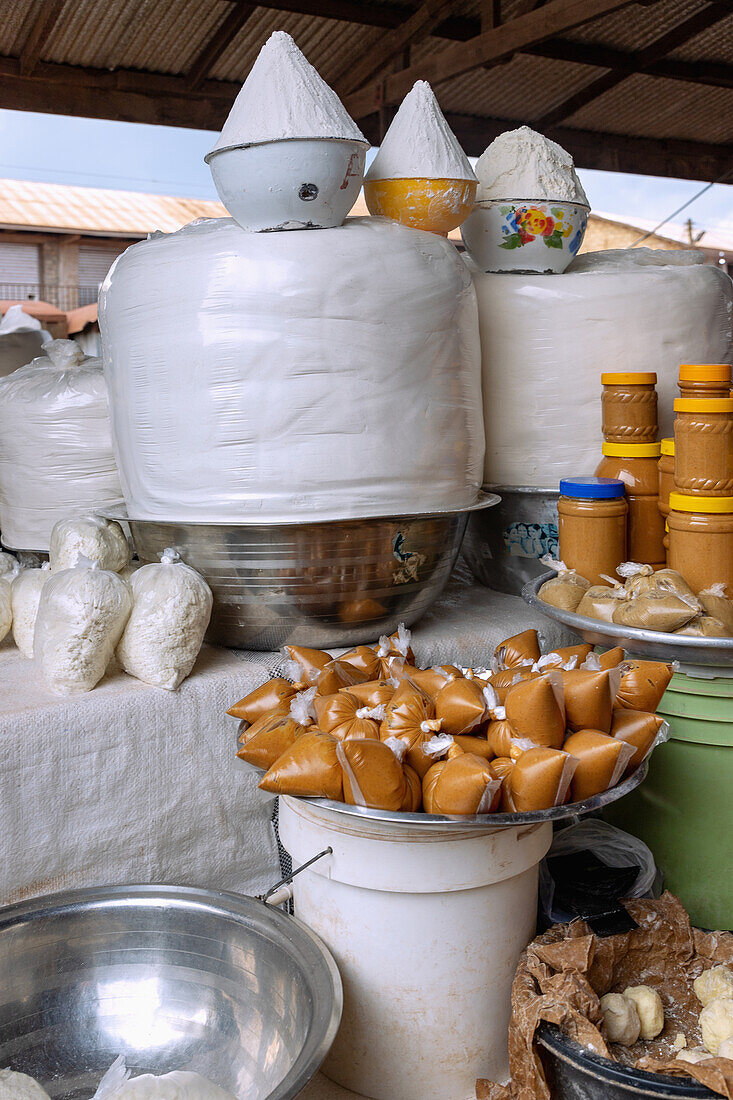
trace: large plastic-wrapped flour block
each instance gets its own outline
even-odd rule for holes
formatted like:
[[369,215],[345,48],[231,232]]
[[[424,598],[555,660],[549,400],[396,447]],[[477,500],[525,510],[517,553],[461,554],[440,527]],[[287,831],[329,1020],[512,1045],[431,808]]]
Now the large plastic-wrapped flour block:
[[592,253],[578,257],[563,275],[485,274],[470,263],[478,298],[483,362],[483,395],[487,444],[484,481],[492,484],[557,489],[560,476],[592,474],[601,456],[601,372],[656,371],[658,378],[660,437],[673,435],[673,406],[680,363],[730,362],[733,351],[733,282],[720,268],[703,264],[700,252],[657,251],[643,248]]
[[102,288],[100,317],[115,444],[128,511],[136,518],[235,522],[332,519],[467,506],[473,502],[481,482],[484,447],[480,389],[480,355],[475,294],[465,264],[448,240],[377,218],[355,218],[333,230],[248,234],[229,219],[198,221],[171,235],[159,235],[131,247],[115,262]]
[[0,526],[3,544],[18,549],[48,551],[52,529],[59,519],[120,502],[122,497],[112,446],[106,387],[100,359],[86,359],[74,341],[56,340],[44,345],[45,354],[0,381]]

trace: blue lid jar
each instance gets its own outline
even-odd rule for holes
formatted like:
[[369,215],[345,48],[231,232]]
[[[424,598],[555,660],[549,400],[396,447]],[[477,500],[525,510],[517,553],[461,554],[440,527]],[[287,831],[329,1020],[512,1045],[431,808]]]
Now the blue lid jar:
[[560,495],[578,499],[615,499],[625,496],[625,486],[622,480],[588,476],[590,477],[573,477],[561,479],[559,485]]

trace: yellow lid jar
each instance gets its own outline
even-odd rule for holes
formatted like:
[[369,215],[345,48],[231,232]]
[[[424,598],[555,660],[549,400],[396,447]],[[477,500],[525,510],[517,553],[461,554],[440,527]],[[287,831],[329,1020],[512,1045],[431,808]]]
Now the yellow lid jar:
[[657,437],[657,395],[656,390],[657,374],[652,372],[603,373],[600,378],[603,386],[602,399],[602,428],[605,441],[611,443],[653,443]]
[[688,495],[725,496],[733,495],[733,399],[700,399],[680,398],[674,401],[675,419],[675,490]]
[[679,390],[682,398],[723,399],[730,396],[731,386],[731,364],[681,364],[679,368]]
[[659,493],[659,480],[658,463],[662,446],[658,443],[628,443],[617,444],[605,442],[602,447],[604,457],[595,470],[596,477],[619,479],[625,484],[628,507],[628,531],[627,550],[628,560],[661,568],[667,563],[664,545],[664,518],[658,509]]
[[680,572],[696,593],[716,583],[723,583],[728,593],[733,593],[733,496],[721,497],[701,497],[673,492],[670,497],[670,511],[668,516],[669,540],[668,562],[670,567]]
[[675,443],[674,438],[666,438],[661,440],[661,455],[658,461],[658,508],[662,516],[666,518],[669,511],[669,497],[674,488],[674,465]]

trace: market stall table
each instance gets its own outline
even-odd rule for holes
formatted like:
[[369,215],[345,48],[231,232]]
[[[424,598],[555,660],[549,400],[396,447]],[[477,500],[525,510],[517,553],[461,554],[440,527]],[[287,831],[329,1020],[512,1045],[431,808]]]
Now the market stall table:
[[[0,831],[5,839],[0,865],[0,905],[64,889],[116,883],[174,883],[257,894],[280,878],[276,843],[271,824],[272,801],[258,790],[256,774],[234,757],[236,726],[225,709],[266,679],[278,656],[204,647],[192,675],[176,693],[159,690],[116,671],[90,693],[76,696],[53,696],[40,681],[37,668],[6,641],[0,648]],[[537,625],[549,647],[568,643],[572,635],[526,606],[519,598],[496,593],[473,583],[461,564],[443,596],[417,626],[413,642],[418,662],[424,666],[456,660],[478,665],[487,662],[497,642],[509,635]]]

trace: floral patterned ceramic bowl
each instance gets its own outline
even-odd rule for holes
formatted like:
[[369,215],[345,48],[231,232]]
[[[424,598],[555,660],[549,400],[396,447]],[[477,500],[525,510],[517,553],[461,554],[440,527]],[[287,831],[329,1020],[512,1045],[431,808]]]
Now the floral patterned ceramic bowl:
[[581,247],[589,213],[588,206],[576,203],[541,200],[482,200],[475,203],[471,213],[461,228],[462,239],[469,254],[479,268],[486,272],[560,273],[566,269]]

